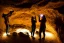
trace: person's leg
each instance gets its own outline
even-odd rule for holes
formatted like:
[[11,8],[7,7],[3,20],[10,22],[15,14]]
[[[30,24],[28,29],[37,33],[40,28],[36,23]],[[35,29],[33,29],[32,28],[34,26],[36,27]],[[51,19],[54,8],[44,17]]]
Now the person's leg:
[[41,31],[39,31],[39,43],[41,43]]
[[43,38],[43,43],[45,43],[45,28],[43,31],[43,37],[42,40]]
[[32,29],[31,31],[31,37],[32,35]]
[[6,23],[6,35],[8,32],[8,25]]
[[34,34],[34,27],[32,27],[31,37],[32,36],[33,38]]
[[9,27],[9,26],[10,25],[6,24],[6,33],[8,36],[9,31],[8,33]]
[[33,32],[33,38],[34,36],[34,30]]
[[31,26],[31,35],[32,37],[33,27],[33,26]]
[[39,33],[39,37],[41,40],[41,30]]
[[34,25],[33,30],[33,38],[34,36],[34,35],[36,27]]
[[44,35],[43,39],[45,40],[45,28],[43,31],[43,37]]

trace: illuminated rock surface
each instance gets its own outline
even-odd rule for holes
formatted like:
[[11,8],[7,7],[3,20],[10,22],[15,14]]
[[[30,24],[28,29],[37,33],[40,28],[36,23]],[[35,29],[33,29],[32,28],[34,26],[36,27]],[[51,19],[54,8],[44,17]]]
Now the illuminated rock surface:
[[[40,23],[38,22],[38,16],[39,14],[45,14],[47,20],[47,22],[46,22],[46,40],[45,40],[46,42],[45,43],[61,43],[61,41],[58,35],[58,33],[57,33],[55,28],[56,28],[56,24],[54,23],[56,16],[60,17],[62,20],[64,20],[63,18],[64,16],[57,11],[57,10],[54,9],[54,8],[57,8],[64,5],[63,4],[64,2],[57,2],[57,3],[52,3],[52,2],[49,2],[47,5],[44,6],[36,6],[36,5],[31,6],[31,8],[21,8],[22,7],[19,8],[14,6],[8,6],[7,4],[5,7],[4,5],[0,5],[0,7],[1,9],[0,9],[0,32],[1,34],[0,34],[0,40],[4,41],[4,42],[9,43],[6,40],[9,40],[10,41],[9,39],[9,37],[6,36],[6,34],[3,33],[5,32],[5,27],[6,27],[4,23],[4,19],[2,18],[2,15],[3,13],[8,13],[12,9],[14,10],[14,12],[11,17],[9,18],[9,23],[10,25],[14,25],[14,24],[20,24],[22,27],[21,28],[23,28],[26,29],[25,33],[27,30],[27,28],[30,36],[30,31],[31,31],[31,16],[36,15],[37,16],[37,24],[36,25],[37,25],[37,29],[36,30],[38,30],[40,25],[39,25]],[[35,41],[31,40],[32,41],[32,43],[37,43],[38,42],[38,38],[37,37],[38,37],[38,34],[35,33]],[[18,27],[14,28],[12,27],[12,28],[10,28],[9,32],[12,33],[17,30],[16,29],[18,29]],[[32,12],[35,12],[35,14],[32,13]],[[22,31],[23,33],[24,31]],[[5,38],[3,36],[5,36]],[[29,37],[28,38],[30,39]],[[19,27],[20,28],[20,27]],[[20,30],[21,31],[21,30]],[[4,34],[4,35],[3,34]],[[2,36],[3,35],[3,36]],[[11,40],[12,41],[12,40]],[[26,41],[26,40],[25,40]],[[11,42],[10,42],[11,43]],[[14,43],[14,42],[13,43]],[[29,42],[28,43],[29,43]]]

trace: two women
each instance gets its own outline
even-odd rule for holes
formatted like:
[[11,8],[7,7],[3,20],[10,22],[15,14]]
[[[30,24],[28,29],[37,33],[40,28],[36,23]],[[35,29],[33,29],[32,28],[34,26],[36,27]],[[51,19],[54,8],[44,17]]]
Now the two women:
[[[41,32],[43,32],[44,37],[43,37],[45,40],[45,33],[46,23],[46,19],[45,15],[40,15],[39,18],[40,25],[39,34],[40,40],[41,38]],[[31,21],[32,25],[32,29],[31,36],[35,37],[34,36],[34,34],[36,27],[36,16],[33,17],[32,15]]]

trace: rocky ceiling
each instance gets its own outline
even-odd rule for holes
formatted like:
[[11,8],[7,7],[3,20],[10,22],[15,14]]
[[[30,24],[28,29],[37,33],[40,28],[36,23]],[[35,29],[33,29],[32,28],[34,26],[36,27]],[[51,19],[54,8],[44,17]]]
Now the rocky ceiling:
[[31,8],[33,5],[38,6],[45,6],[45,8],[54,8],[54,9],[59,11],[60,13],[64,14],[64,1],[62,0],[0,0],[0,4],[6,5],[4,4],[9,5],[11,5],[15,7],[26,8]]
[[[47,4],[48,2],[59,2],[59,1],[63,1],[63,0],[0,0],[0,2],[1,4],[10,4],[10,5],[22,5],[25,6],[25,4],[28,5],[29,4],[29,5],[38,4],[38,5],[42,5],[42,4],[44,5]],[[30,3],[30,4],[29,4]]]

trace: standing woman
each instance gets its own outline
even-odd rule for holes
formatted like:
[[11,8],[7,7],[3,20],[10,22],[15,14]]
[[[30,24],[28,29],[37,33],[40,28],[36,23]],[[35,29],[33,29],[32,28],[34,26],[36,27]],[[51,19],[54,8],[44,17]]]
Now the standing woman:
[[32,16],[31,19],[31,24],[32,22],[31,28],[32,26],[31,36],[34,37],[34,33],[36,28],[36,16]]
[[[43,39],[45,39],[45,35],[46,23],[46,19],[45,15],[40,15],[39,18],[40,25],[39,34],[40,40],[41,38],[41,34],[43,31],[43,37],[44,35]],[[40,17],[41,17],[41,18],[40,19]]]
[[8,33],[9,27],[9,18],[12,14],[14,11],[12,10],[7,14],[3,14],[2,17],[3,17],[5,21],[4,22],[6,26],[6,33],[8,36],[9,31]]

